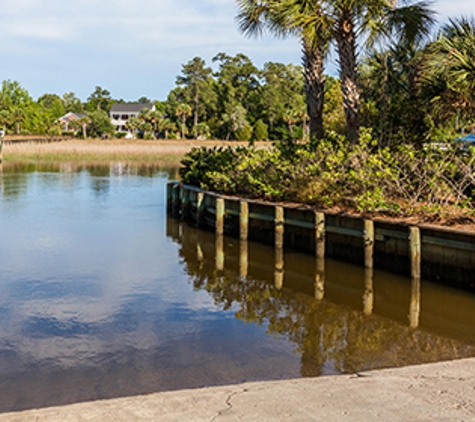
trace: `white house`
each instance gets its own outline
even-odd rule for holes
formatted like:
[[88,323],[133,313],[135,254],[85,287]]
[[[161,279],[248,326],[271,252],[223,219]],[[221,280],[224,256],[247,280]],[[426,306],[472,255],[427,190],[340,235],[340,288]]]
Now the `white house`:
[[151,103],[115,103],[112,107],[110,113],[111,122],[115,127],[117,132],[129,132],[125,125],[128,120],[132,117],[137,117],[142,109],[147,109],[151,111],[155,111],[155,105]]

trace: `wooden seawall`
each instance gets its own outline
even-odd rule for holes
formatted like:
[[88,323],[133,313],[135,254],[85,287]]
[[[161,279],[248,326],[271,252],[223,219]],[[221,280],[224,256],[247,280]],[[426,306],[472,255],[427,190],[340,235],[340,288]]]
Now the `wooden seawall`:
[[253,240],[275,245],[276,252],[288,248],[314,254],[319,258],[330,257],[364,265],[367,269],[380,268],[410,276],[414,279],[422,278],[439,281],[475,292],[475,233],[428,226],[413,226],[381,220],[370,220],[327,212],[320,212],[309,207],[285,205],[244,199],[220,195],[176,182],[169,182],[167,189],[167,206],[170,213],[203,228],[213,229],[219,237],[225,234],[237,237],[244,241]]

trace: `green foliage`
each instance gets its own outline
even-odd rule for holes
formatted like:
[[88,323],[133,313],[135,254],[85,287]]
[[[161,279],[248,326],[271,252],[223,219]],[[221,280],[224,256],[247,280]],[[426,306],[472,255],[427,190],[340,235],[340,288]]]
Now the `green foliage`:
[[266,125],[260,118],[256,123],[255,125],[253,138],[258,141],[268,140],[269,137],[268,132],[268,125]]
[[236,140],[241,141],[250,141],[253,133],[253,130],[251,126],[247,125],[235,131],[236,136]]
[[475,156],[473,152],[463,153],[460,149],[442,153],[438,150],[419,150],[407,145],[395,149],[377,148],[377,143],[368,131],[363,131],[359,141],[356,145],[350,145],[343,137],[335,135],[330,139],[321,140],[318,144],[299,145],[282,143],[269,150],[250,148],[221,148],[193,150],[182,162],[183,166],[180,172],[184,182],[207,189],[224,193],[278,201],[285,200],[317,205],[321,207],[336,206],[355,209],[361,212],[382,212],[392,214],[410,214],[414,212],[434,213],[452,207],[461,207],[474,210],[474,204],[471,199],[475,186]]

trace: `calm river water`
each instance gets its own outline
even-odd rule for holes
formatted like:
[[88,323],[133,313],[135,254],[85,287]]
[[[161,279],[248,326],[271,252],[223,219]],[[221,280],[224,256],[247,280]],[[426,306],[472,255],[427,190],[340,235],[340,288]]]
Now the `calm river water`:
[[475,356],[475,296],[423,281],[420,286],[405,278],[378,271],[370,274],[361,268],[336,261],[316,262],[313,257],[291,252],[284,253],[284,271],[272,248],[253,243],[243,244],[232,238],[216,239],[212,233],[200,231],[167,217],[165,195],[167,178],[176,176],[176,170],[118,165],[88,167],[62,166],[46,168],[6,165],[0,175],[0,412],[176,389],[266,380],[356,372],[371,369]]

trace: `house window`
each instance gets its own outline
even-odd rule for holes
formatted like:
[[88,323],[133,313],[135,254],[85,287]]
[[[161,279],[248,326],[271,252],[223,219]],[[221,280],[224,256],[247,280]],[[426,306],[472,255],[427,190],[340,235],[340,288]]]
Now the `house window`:
[[115,114],[111,117],[115,120],[118,120],[120,116],[121,115]]
[[125,114],[124,113],[121,117],[122,120],[128,120],[129,119],[129,115]]

